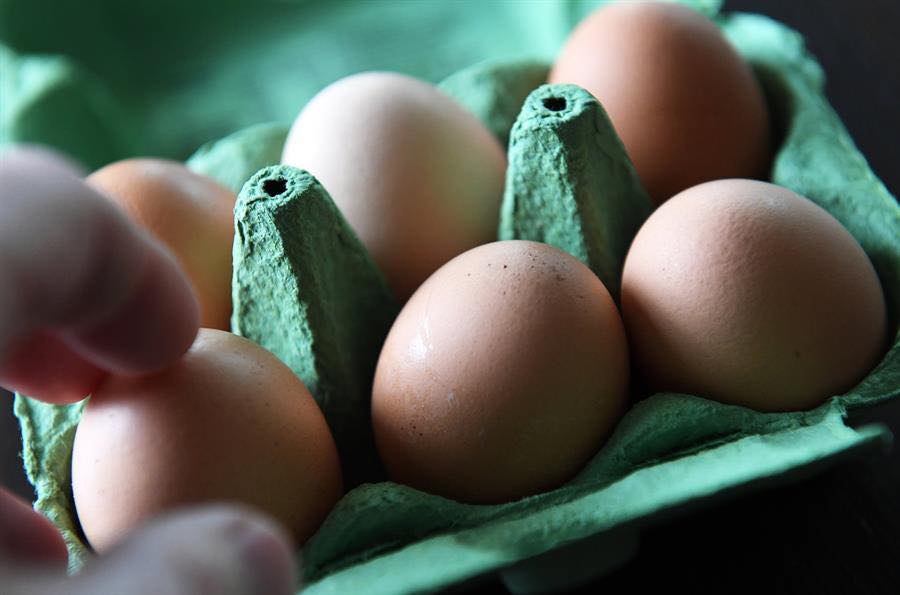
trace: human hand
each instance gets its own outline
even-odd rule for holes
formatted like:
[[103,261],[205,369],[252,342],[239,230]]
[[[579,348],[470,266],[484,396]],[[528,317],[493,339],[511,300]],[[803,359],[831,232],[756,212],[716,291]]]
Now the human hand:
[[[61,158],[39,149],[17,148],[0,155],[0,384],[55,404],[73,403],[93,391],[109,373],[140,374],[156,371],[175,361],[188,349],[198,330],[199,310],[191,287],[170,253],[126,219],[113,205],[81,181],[78,172]],[[66,550],[62,538],[49,521],[0,488],[0,581],[9,595],[103,593],[241,594],[262,593],[285,594],[294,592],[294,568],[289,541],[275,524],[246,508],[210,505],[177,512],[147,524],[107,555],[92,562],[74,578],[65,577]]]

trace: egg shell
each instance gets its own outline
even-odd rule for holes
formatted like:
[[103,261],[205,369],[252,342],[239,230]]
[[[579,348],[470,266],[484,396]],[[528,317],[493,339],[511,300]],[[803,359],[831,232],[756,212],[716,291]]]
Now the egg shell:
[[886,307],[879,280],[866,254],[846,229],[821,207],[785,188],[759,181],[732,179],[705,183],[684,191],[657,209],[640,229],[627,255],[623,275],[621,303],[636,370],[657,390],[686,392],[763,411],[805,410],[851,388],[874,366],[886,345]]
[[104,194],[123,209],[129,217],[169,248],[174,254],[192,283],[201,307],[201,327],[230,330],[231,296],[231,257],[233,237],[233,211],[236,199],[235,194],[210,178],[193,172],[179,162],[152,158],[134,158],[116,162],[98,170],[86,178],[87,183]]
[[405,300],[433,271],[462,251],[495,239],[506,164],[504,151],[490,131],[453,99],[428,83],[398,74],[373,71],[344,78],[325,88],[304,107],[291,128],[284,148],[282,163],[310,171],[324,186],[383,272],[400,300]]
[[597,450],[624,409],[628,382],[628,359],[623,327],[616,307],[601,281],[577,259],[551,246],[529,241],[502,241],[475,248],[453,259],[429,278],[407,303],[391,329],[380,356],[374,381],[372,411],[376,443],[392,479],[426,491],[468,502],[503,502],[553,488],[571,478]]
[[574,83],[589,91],[603,104],[652,198],[658,203],[691,186],[713,179],[737,177],[764,177],[770,154],[769,119],[764,97],[749,67],[712,22],[694,9],[668,2],[612,3],[595,11],[580,23],[565,43],[549,75],[549,83]]
[[191,504],[227,501],[253,506],[277,519],[301,544],[315,531],[342,493],[341,472],[335,444],[321,412],[301,381],[273,355],[246,339],[221,331],[202,329],[190,351],[176,364],[160,374],[141,378],[112,376],[90,398],[78,426],[72,452],[72,485],[75,505],[84,534],[96,551],[106,551],[137,525],[165,511]]

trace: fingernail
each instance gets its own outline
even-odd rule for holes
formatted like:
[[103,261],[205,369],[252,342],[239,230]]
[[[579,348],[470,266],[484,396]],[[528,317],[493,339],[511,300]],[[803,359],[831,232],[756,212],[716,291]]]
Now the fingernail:
[[297,592],[297,571],[293,553],[284,539],[271,531],[260,527],[241,538],[240,549],[248,584],[247,594],[292,595]]

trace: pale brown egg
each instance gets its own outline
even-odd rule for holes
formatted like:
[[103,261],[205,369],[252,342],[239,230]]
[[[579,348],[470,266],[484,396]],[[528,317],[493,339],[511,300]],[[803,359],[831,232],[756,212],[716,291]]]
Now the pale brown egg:
[[308,170],[322,183],[383,272],[398,297],[403,301],[438,267],[469,248],[495,239],[504,183],[506,160],[503,148],[483,124],[451,98],[430,84],[396,73],[371,72],[343,78],[324,89],[307,104],[294,122],[284,148],[283,163]]
[[222,331],[202,329],[193,346],[180,361],[162,373],[144,378],[111,376],[91,397],[76,431],[72,458],[72,486],[78,519],[90,544],[98,551],[107,550],[135,526],[163,512],[184,505],[222,501],[246,504],[273,516],[302,544],[318,527],[342,493],[341,471],[335,444],[321,411],[302,382],[277,358],[251,341]]
[[569,479],[596,453],[624,410],[629,373],[625,335],[616,306],[600,280],[576,258],[548,245],[527,241],[503,241],[477,247],[451,260],[430,277],[408,301],[389,333],[378,362],[373,391],[372,412],[377,448],[393,480],[436,494],[468,502],[504,502],[556,487]]
[[711,21],[691,8],[668,2],[637,2],[606,5],[584,19],[565,43],[550,73],[549,83],[572,83],[587,89],[604,105],[646,188],[656,202],[661,203],[679,191],[708,180],[735,177],[764,177],[769,162],[770,126],[765,100],[750,68]]
[[810,408],[853,387],[876,364],[886,342],[886,306],[879,281],[869,259],[849,232],[821,207],[787,189],[768,183],[738,179],[708,182],[682,192],[657,209],[639,230],[625,261],[620,301],[636,369],[653,389],[686,392],[763,411],[784,411]]
[[179,162],[150,158],[134,158],[110,164],[87,177],[87,183],[99,190],[122,208],[131,219],[147,230],[173,252],[193,285],[201,308],[201,326],[225,330],[230,330],[231,298],[231,259],[234,228],[233,213],[236,197],[230,190],[211,179],[191,171]]

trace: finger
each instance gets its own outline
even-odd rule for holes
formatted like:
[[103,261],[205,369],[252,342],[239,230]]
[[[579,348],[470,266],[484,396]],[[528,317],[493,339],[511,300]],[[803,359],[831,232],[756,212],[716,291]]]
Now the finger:
[[[35,333],[53,334],[76,355],[100,369],[125,374],[152,373],[178,358],[190,345],[198,329],[199,309],[190,284],[169,253],[133,224],[114,205],[84,183],[68,164],[44,151],[17,148],[0,156],[0,292],[0,361],[6,361],[10,354],[21,354],[24,346],[36,343]],[[53,385],[78,385],[79,375],[69,377],[65,371],[51,372]],[[21,383],[24,373],[7,370],[0,382],[8,383],[11,376]]]
[[47,518],[33,510],[27,503],[0,487],[0,551],[0,557],[18,563],[60,565],[64,567],[68,557],[65,543],[58,531]]
[[102,319],[92,324],[77,323],[61,331],[61,337],[77,352],[106,370],[121,373],[146,373],[160,370],[186,351],[195,338],[199,322],[199,305],[174,256],[161,250],[146,261],[129,294]]
[[168,516],[145,527],[103,558],[97,559],[80,574],[66,581],[42,579],[38,577],[14,577],[12,595],[38,592],[48,595],[92,595],[98,593],[127,593],[135,595],[155,595],[161,593],[176,595],[198,595],[210,593],[225,595],[291,595],[297,590],[295,565],[288,540],[275,525],[246,509],[220,506],[188,510]]
[[33,397],[55,404],[63,404],[75,402],[94,391],[106,375],[103,370],[76,353],[59,338],[44,332],[38,331],[21,341],[9,355],[0,364],[0,381],[6,386]]

